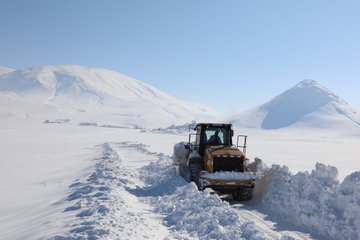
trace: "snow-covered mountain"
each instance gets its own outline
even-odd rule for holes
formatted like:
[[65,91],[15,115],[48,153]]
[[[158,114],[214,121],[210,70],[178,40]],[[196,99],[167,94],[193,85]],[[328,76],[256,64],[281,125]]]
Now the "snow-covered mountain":
[[319,128],[338,127],[342,128],[351,126],[360,127],[360,112],[354,109],[342,99],[326,88],[322,86],[317,82],[313,80],[304,80],[288,90],[279,95],[270,101],[258,107],[249,110],[243,113],[231,117],[230,121],[239,126],[244,127],[250,127],[266,129],[278,129],[292,126],[301,127],[312,127]]
[[41,118],[79,118],[86,121],[104,121],[111,123],[157,127],[201,119],[206,119],[217,114],[208,107],[177,99],[151,86],[132,78],[110,70],[70,65],[59,65],[57,66],[41,66],[12,71],[11,69],[3,68],[0,80],[1,114],[31,117],[37,116]]

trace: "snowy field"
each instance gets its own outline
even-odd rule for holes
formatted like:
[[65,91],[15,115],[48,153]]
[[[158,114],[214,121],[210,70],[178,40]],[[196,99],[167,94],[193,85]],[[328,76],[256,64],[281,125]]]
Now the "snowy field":
[[356,171],[360,171],[360,152],[357,147],[360,146],[360,129],[356,131],[352,129],[348,131],[343,131],[331,129],[317,129],[285,128],[287,129],[275,130],[241,129],[235,129],[235,134],[245,134],[249,136],[248,143],[247,156],[251,159],[257,157],[261,158],[264,162],[270,166],[273,164],[285,165],[289,167],[291,171],[295,173],[299,171],[310,171],[315,168],[317,162],[335,166],[338,170],[338,176],[339,180],[343,180],[348,175]]
[[[357,217],[360,213],[360,174],[352,172],[359,171],[360,147],[359,133],[347,133],[309,130],[265,131],[250,129],[236,129],[235,134],[249,134],[248,149],[248,158],[260,157],[269,167],[275,164],[258,183],[256,198],[252,202],[240,203],[227,200],[227,196],[219,196],[208,191],[198,192],[194,184],[189,184],[175,174],[171,157],[174,144],[187,139],[187,133],[175,134],[168,131],[152,131],[109,127],[83,126],[73,122],[49,123],[14,118],[9,121],[0,122],[0,190],[2,194],[0,200],[0,225],[1,239],[342,239],[360,239],[360,223]],[[266,194],[260,190],[267,190]]]

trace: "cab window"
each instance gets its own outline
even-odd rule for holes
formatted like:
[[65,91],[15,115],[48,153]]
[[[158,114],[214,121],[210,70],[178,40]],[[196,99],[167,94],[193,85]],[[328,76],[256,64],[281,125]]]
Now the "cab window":
[[228,138],[226,129],[222,128],[209,128],[205,130],[205,138],[207,139],[204,139],[207,145],[228,145]]

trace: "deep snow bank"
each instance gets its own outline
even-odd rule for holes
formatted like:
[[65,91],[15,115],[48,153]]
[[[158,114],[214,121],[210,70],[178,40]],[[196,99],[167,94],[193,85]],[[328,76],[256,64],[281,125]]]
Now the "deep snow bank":
[[273,165],[270,171],[273,175],[272,180],[267,192],[261,202],[272,212],[285,217],[294,224],[305,228],[317,235],[329,239],[350,239],[355,240],[360,238],[360,172],[356,172],[350,175],[340,184],[337,178],[337,168],[318,163],[317,162],[316,167],[311,173],[305,172],[300,172],[295,175],[292,174],[286,166],[281,167],[277,165]]

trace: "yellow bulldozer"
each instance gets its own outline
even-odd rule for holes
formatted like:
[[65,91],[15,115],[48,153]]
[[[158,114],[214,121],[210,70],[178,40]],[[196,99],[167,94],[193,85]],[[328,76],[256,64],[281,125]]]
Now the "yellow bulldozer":
[[[246,158],[246,147],[247,135],[237,135],[237,144],[233,145],[232,139],[234,134],[231,124],[215,123],[199,123],[192,128],[195,132],[189,134],[188,142],[183,142],[174,146],[174,162],[178,167],[180,175],[188,182],[193,181],[197,185],[199,190],[203,190],[209,188],[221,193],[231,193],[234,199],[241,201],[251,200],[253,191],[255,184],[255,175],[248,170]],[[240,140],[243,140],[242,145],[238,145]]]

